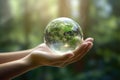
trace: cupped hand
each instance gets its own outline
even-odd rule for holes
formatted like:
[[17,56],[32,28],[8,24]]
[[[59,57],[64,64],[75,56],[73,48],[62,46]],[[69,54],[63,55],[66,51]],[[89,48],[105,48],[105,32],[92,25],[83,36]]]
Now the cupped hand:
[[32,61],[29,61],[33,63],[32,64],[39,66],[39,65],[42,66],[51,66],[58,67],[62,67],[75,62],[79,60],[92,48],[93,44],[93,38],[87,38],[87,39],[83,41],[83,42],[78,48],[71,52],[67,52],[63,54],[63,53],[60,55],[54,52],[44,43],[40,45],[33,49],[32,50],[28,58],[30,58],[28,59]]

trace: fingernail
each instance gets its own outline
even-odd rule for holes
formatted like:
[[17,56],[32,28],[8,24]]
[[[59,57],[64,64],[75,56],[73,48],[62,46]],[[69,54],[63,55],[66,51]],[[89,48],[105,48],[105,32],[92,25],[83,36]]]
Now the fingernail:
[[92,42],[88,42],[88,46],[93,45],[93,43]]
[[72,54],[68,54],[68,57],[71,58],[75,55]]
[[94,38],[91,38],[91,41],[94,41]]
[[93,42],[94,40],[94,38],[89,38],[86,40],[84,40],[88,42],[89,41]]

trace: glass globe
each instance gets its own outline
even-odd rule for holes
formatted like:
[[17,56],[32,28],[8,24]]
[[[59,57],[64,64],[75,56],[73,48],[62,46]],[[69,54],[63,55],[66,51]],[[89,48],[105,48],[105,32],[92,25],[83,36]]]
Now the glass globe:
[[44,42],[46,43],[51,50],[57,53],[64,53],[70,51],[72,51],[78,47],[78,44],[79,46],[82,42],[83,38],[83,34],[81,29],[78,23],[69,18],[61,17],[63,18],[58,18],[51,21],[47,26],[45,30]]

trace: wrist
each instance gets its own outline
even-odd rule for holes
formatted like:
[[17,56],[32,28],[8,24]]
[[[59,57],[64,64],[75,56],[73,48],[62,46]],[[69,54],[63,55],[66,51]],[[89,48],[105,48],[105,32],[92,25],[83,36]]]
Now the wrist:
[[35,63],[35,62],[32,57],[32,54],[31,54],[34,49],[35,48],[31,49],[30,49],[25,52],[30,54],[28,55],[22,59],[20,60],[22,61],[27,65],[32,68],[39,66]]
[[26,67],[27,66],[30,68],[35,68],[43,65],[36,63],[36,62],[32,57],[30,53],[29,55],[21,59],[21,63],[22,61],[25,65],[26,63]]

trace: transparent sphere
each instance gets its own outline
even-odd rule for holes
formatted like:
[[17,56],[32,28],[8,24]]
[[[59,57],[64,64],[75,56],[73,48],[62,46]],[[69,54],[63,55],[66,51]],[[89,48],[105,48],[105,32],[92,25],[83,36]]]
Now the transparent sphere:
[[55,19],[48,24],[45,30],[45,35],[44,40],[47,45],[48,45],[51,50],[57,53],[62,53],[66,52],[71,51],[77,48],[79,44],[80,45],[82,42],[83,36],[82,31],[78,23],[77,23],[71,19],[69,18],[61,17],[63,18],[59,18]]

